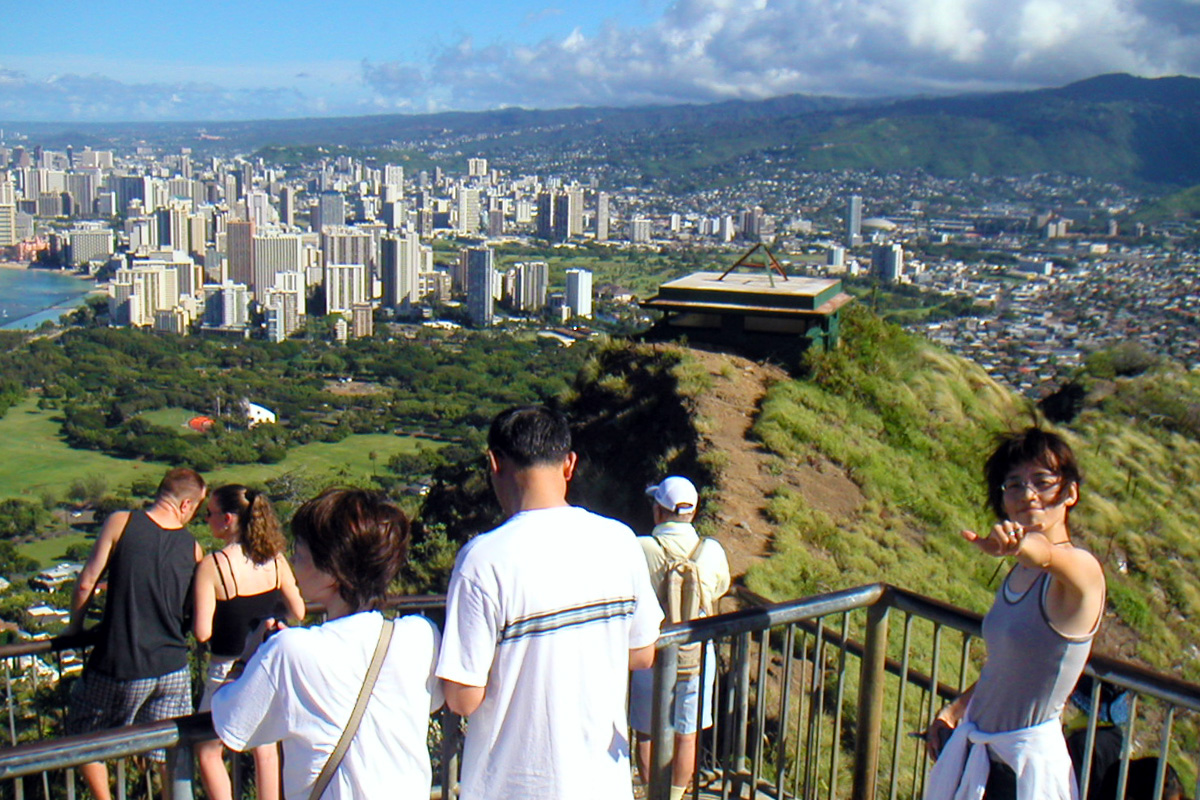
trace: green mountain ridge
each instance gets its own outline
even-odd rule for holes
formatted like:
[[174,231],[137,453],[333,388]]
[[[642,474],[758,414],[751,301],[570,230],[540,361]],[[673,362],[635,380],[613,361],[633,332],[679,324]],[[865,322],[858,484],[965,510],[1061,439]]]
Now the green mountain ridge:
[[[858,307],[847,319],[841,349],[809,358],[809,375],[775,383],[763,400],[751,434],[774,459],[771,472],[785,477],[801,464],[832,464],[853,482],[866,500],[849,513],[842,503],[822,503],[805,486],[786,480],[764,500],[772,531],[772,553],[744,576],[749,589],[777,600],[788,599],[882,580],[978,611],[986,610],[995,591],[998,562],[981,556],[958,536],[962,527],[984,532],[994,522],[985,501],[981,465],[996,433],[1031,423],[1037,412],[1026,400],[994,382],[979,366],[908,334]],[[1079,377],[1090,390],[1083,410],[1070,424],[1057,427],[1073,444],[1086,476],[1081,501],[1071,518],[1075,540],[1101,558],[1109,582],[1109,603],[1097,650],[1190,679],[1200,678],[1200,549],[1194,533],[1200,525],[1200,377],[1164,363],[1141,375],[1113,380],[1085,374]],[[594,357],[564,399],[564,407],[577,424],[583,461],[572,500],[626,521],[639,530],[649,529],[639,488],[669,471],[690,475],[707,486],[706,532],[722,536],[720,474],[726,457],[704,449],[704,431],[714,423],[696,416],[697,398],[726,376],[708,374],[686,350],[613,343]],[[486,482],[478,465],[441,472],[421,517],[435,528],[474,513],[473,524],[457,533],[463,539],[489,527]]]
[[253,152],[273,159],[301,147],[340,147],[368,157],[457,165],[466,154],[486,156],[508,169],[531,169],[566,159],[578,170],[610,170],[616,177],[641,176],[678,186],[713,187],[756,169],[782,171],[865,169],[888,171],[922,170],[938,176],[1009,175],[1057,172],[1159,189],[1200,184],[1200,79],[1179,76],[1151,79],[1120,74],[1099,76],[1058,88],[942,97],[863,99],[794,95],[759,101],[732,101],[702,105],[534,110],[514,108],[478,112],[234,122],[91,124],[17,123],[23,132],[38,136],[46,146],[106,146],[143,141],[166,147],[189,146],[198,151]]

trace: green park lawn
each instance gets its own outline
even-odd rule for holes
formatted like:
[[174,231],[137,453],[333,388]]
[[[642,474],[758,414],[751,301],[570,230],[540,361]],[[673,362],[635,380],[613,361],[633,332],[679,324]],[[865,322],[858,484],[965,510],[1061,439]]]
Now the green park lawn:
[[142,412],[139,416],[155,425],[177,431],[187,427],[188,421],[201,414],[189,409],[177,407],[171,407]]
[[[0,499],[15,497],[37,499],[48,493],[62,500],[73,481],[98,475],[104,477],[110,492],[120,489],[139,479],[156,480],[170,464],[115,458],[96,451],[72,449],[63,439],[59,431],[58,412],[38,409],[36,399],[30,398],[10,409],[0,421]],[[359,481],[384,468],[394,454],[415,452],[421,447],[441,447],[438,443],[411,437],[400,437],[388,434],[357,434],[335,443],[316,442],[292,448],[281,462],[269,465],[255,464],[227,466],[206,474],[205,479],[214,486],[230,482],[259,483],[286,472],[301,471],[318,480],[325,477],[330,484]],[[186,412],[181,409],[165,409],[160,412],[173,418]]]
[[49,536],[18,545],[18,550],[21,555],[30,558],[39,563],[42,568],[47,568],[55,563],[66,559],[66,551],[73,545],[80,544],[91,547],[94,538],[81,531],[73,529],[60,535]]

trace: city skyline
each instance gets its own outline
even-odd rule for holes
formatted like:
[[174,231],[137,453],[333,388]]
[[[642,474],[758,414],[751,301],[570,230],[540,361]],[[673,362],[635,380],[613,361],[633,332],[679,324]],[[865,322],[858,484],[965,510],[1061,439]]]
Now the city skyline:
[[73,30],[102,32],[101,36],[69,36],[67,32],[12,37],[0,62],[0,119],[12,121],[230,120],[491,109],[505,106],[544,107],[712,102],[793,94],[876,96],[1024,89],[1062,84],[1110,71],[1147,76],[1200,73],[1200,6],[1191,0],[1089,0],[1084,7],[1048,0],[1011,4],[998,0],[947,0],[921,4],[905,0],[863,0],[853,3],[764,0],[742,4],[718,0],[621,0],[601,6],[529,0],[501,5],[462,0],[440,5],[405,3],[388,6],[364,0],[339,4],[336,15],[312,3],[242,5],[129,2],[115,14],[102,4],[51,0],[41,18],[70,20]]

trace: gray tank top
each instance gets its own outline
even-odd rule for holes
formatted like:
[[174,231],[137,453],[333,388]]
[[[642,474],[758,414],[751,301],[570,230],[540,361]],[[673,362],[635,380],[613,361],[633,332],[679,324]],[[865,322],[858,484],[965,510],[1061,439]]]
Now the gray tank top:
[[1048,573],[1041,574],[1026,591],[1019,595],[1009,589],[1011,570],[998,591],[992,607],[983,620],[982,631],[987,647],[987,659],[969,706],[969,716],[982,731],[993,733],[1020,729],[1039,724],[1059,715],[1088,658],[1096,628],[1081,636],[1067,636],[1054,629],[1049,623],[1045,607],[1050,578]]

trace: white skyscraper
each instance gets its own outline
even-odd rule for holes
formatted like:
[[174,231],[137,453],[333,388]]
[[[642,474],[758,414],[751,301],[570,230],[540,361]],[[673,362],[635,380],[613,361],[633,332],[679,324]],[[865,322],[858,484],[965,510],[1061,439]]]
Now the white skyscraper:
[[524,262],[514,265],[515,273],[515,284],[513,290],[513,304],[516,310],[527,312],[537,311],[545,306],[548,284],[548,263],[543,261]]
[[324,283],[326,298],[326,314],[350,313],[353,306],[365,302],[367,298],[365,268],[362,264],[326,264],[324,272]]
[[457,204],[457,231],[461,234],[473,234],[478,233],[480,226],[480,190],[473,188],[460,187],[458,191]]
[[251,289],[255,294],[255,298],[262,301],[266,291],[275,284],[275,275],[279,273],[302,272],[304,264],[304,249],[302,236],[296,234],[269,233],[265,235],[253,237],[254,254]]
[[605,192],[599,192],[597,196],[596,235],[596,240],[601,242],[609,240],[609,221],[610,217],[609,204],[609,195]]
[[858,195],[850,195],[847,200],[846,213],[846,246],[853,247],[862,243],[861,233],[862,215],[862,198]]
[[573,316],[592,318],[592,291],[593,276],[590,271],[579,269],[568,269],[566,273],[566,300]]
[[421,297],[418,275],[422,272],[432,270],[432,251],[430,247],[421,244],[419,237],[414,231],[404,234],[384,236],[381,242],[381,268],[383,287],[383,305],[393,308],[402,307],[406,303],[417,303]]

